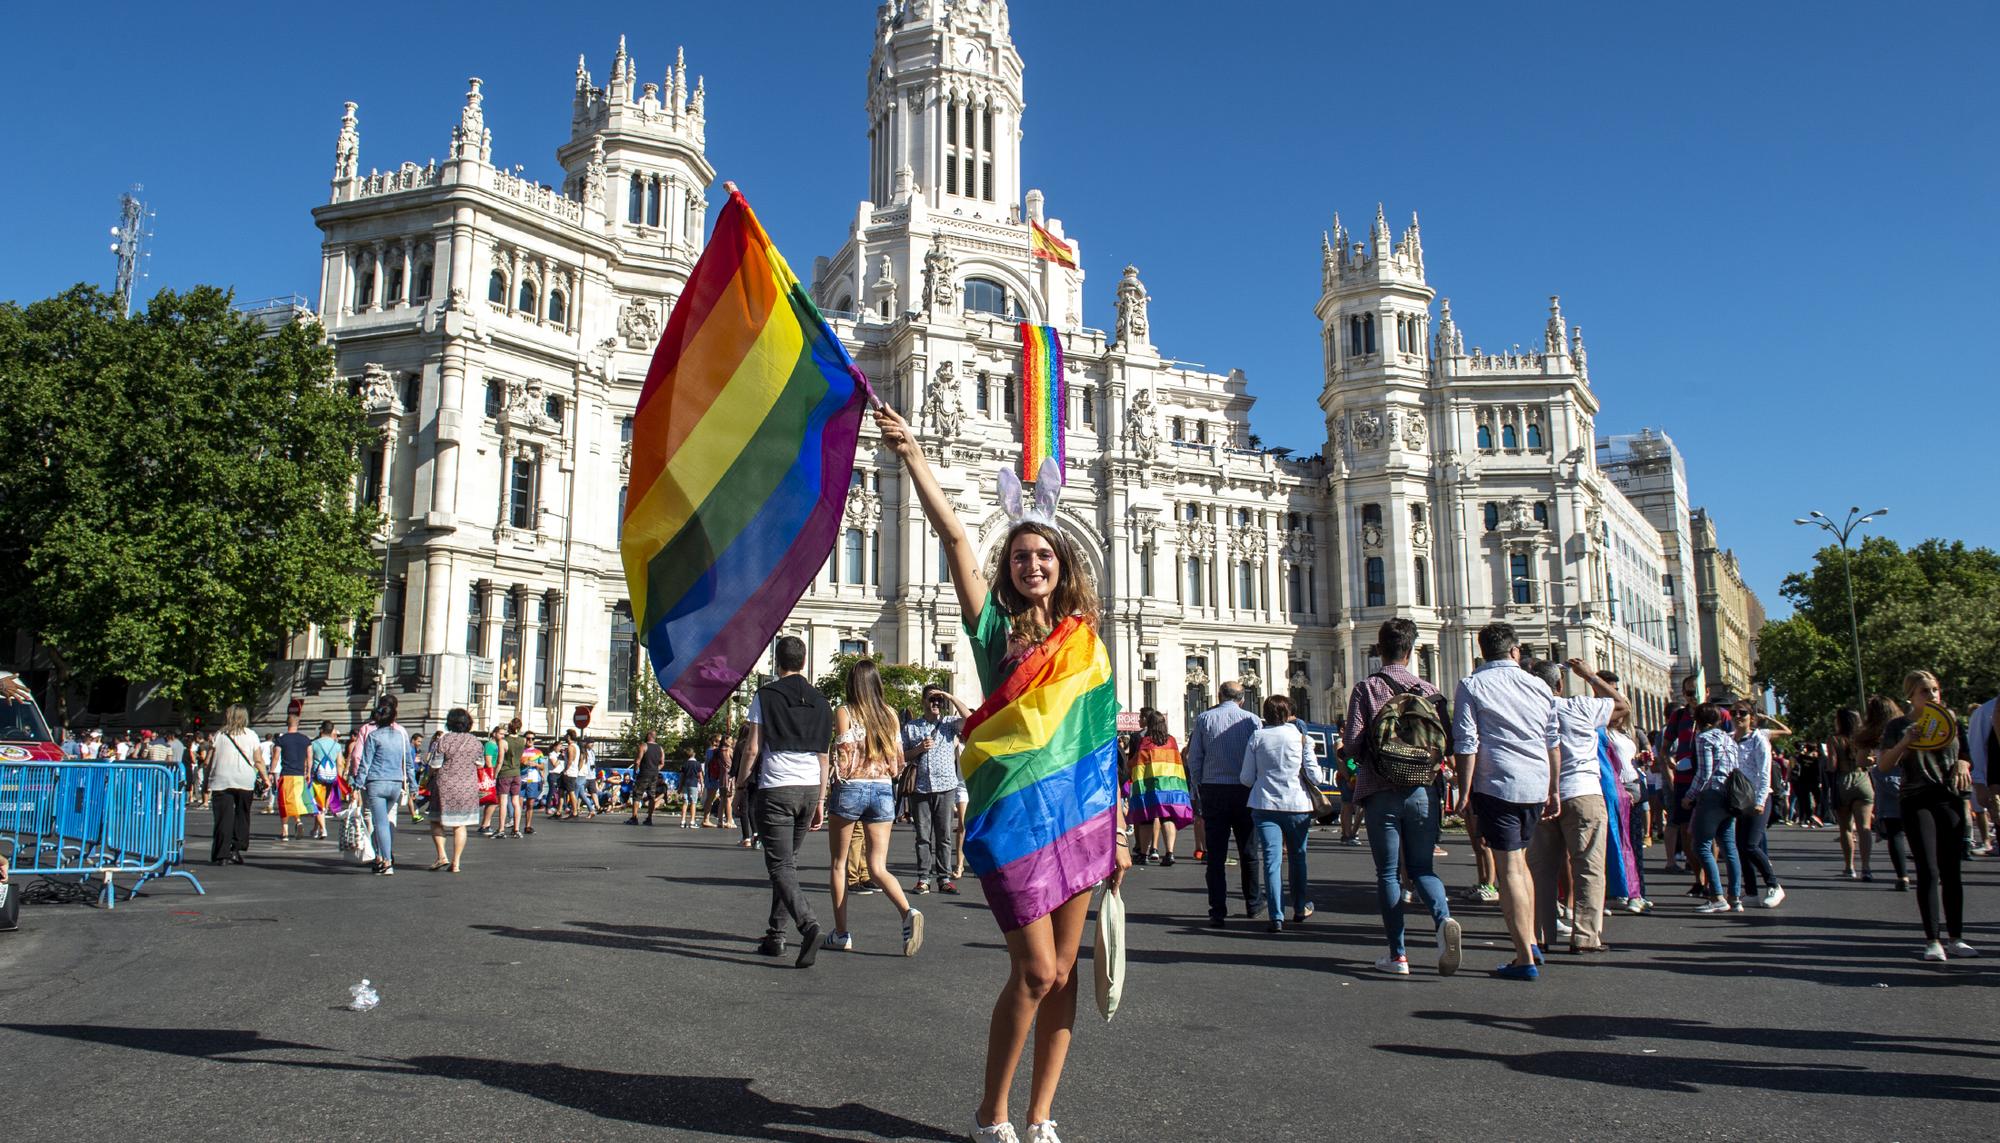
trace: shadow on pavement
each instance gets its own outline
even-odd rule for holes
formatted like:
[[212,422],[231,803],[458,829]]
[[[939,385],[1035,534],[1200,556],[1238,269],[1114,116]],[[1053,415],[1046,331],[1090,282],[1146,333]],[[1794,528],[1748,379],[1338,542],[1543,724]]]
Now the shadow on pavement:
[[700,960],[741,965],[790,966],[789,960],[754,955],[751,939],[741,934],[689,929],[631,925],[614,925],[579,921],[570,923],[575,929],[531,928],[490,924],[471,925],[472,929],[508,938],[642,952],[664,953]]
[[[1439,1061],[1489,1061],[1517,1073],[1552,1079],[1594,1082],[1610,1086],[1695,1094],[1715,1085],[1812,1095],[1852,1095],[1865,1087],[1874,1097],[1949,1100],[1990,1103],[2000,1098],[2000,1081],[1911,1070],[1898,1074],[1895,1083],[1880,1083],[1880,1073],[1864,1066],[1810,1062],[1731,1061],[1657,1055],[1622,1055],[1605,1051],[1491,1052],[1435,1046],[1377,1044],[1377,1050]],[[1625,1022],[1637,1032],[1649,1022],[1632,1020]],[[1822,1033],[1822,1040],[1833,1044],[1835,1036]]]
[[649,1126],[790,1143],[823,1143],[840,1138],[823,1132],[863,1133],[873,1138],[951,1141],[960,1135],[852,1102],[828,1108],[778,1102],[755,1092],[748,1078],[630,1074],[550,1063],[540,1064],[449,1055],[428,1055],[360,1061],[233,1058],[248,1053],[272,1051],[328,1052],[311,1044],[265,1039],[257,1031],[11,1023],[0,1026],[25,1033],[221,1062],[474,1082],[604,1118]]
[[1868,1032],[1835,1033],[1822,1030],[1714,1025],[1700,1021],[1662,1017],[1636,1019],[1628,1016],[1562,1015],[1539,1017],[1505,1017],[1445,1010],[1413,1011],[1412,1018],[1437,1021],[1457,1021],[1485,1028],[1571,1041],[1611,1042],[1623,1039],[1663,1039],[1793,1050],[1826,1051],[1831,1044],[1841,1051],[1911,1053],[1929,1056],[1956,1056],[2000,1063],[2000,1046],[1982,1038],[1887,1034]]

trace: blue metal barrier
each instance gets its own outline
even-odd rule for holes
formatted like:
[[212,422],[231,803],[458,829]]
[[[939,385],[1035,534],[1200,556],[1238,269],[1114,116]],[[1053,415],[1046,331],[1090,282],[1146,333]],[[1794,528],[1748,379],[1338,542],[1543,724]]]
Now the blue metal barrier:
[[199,893],[206,893],[195,875],[181,868],[185,839],[185,801],[181,769],[159,763],[0,763],[0,845],[6,846],[12,874],[101,878],[100,898],[107,907],[115,906],[117,873],[136,875],[126,899],[137,896],[146,881],[166,877],[185,877]]

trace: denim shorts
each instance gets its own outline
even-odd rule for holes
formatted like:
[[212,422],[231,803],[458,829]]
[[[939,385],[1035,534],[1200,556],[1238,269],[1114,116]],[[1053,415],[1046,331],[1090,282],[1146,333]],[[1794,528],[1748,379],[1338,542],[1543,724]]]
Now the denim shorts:
[[886,780],[845,781],[835,788],[828,812],[832,817],[864,823],[891,822],[894,818],[894,801],[893,784]]

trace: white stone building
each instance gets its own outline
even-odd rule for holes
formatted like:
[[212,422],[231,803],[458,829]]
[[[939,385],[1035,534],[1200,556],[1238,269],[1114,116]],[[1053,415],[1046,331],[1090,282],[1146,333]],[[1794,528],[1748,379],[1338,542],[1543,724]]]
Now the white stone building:
[[[1287,692],[1315,720],[1339,713],[1349,686],[1376,666],[1369,647],[1382,620],[1404,614],[1419,624],[1419,671],[1447,685],[1475,665],[1474,632],[1493,618],[1512,620],[1535,652],[1583,656],[1618,669],[1657,711],[1669,668],[1659,537],[1597,466],[1586,349],[1554,303],[1539,343],[1492,353],[1472,348],[1426,278],[1417,221],[1396,238],[1379,210],[1365,237],[1335,224],[1323,244],[1317,313],[1324,350],[1324,454],[1303,460],[1251,447],[1249,382],[1163,356],[1149,321],[1147,288],[1131,266],[1101,295],[1116,315],[1108,331],[1084,325],[1085,274],[1030,255],[1031,222],[1079,248],[1021,170],[1024,80],[1003,0],[906,0],[880,8],[856,144],[870,147],[869,181],[844,246],[814,265],[812,293],[879,392],[913,420],[948,492],[983,545],[1004,532],[992,485],[1020,456],[1018,320],[1057,328],[1065,351],[1067,484],[1059,521],[1092,563],[1124,706],[1159,705],[1180,730],[1223,678]],[[379,682],[435,710],[470,701],[484,722],[519,714],[538,730],[566,724],[572,706],[595,705],[594,731],[616,726],[628,705],[635,648],[616,549],[629,419],[650,354],[705,233],[704,93],[678,61],[659,84],[643,82],[622,43],[603,88],[578,64],[571,139],[557,149],[562,185],[542,187],[494,164],[475,79],[444,163],[362,175],[353,105],[342,125],[331,201],[313,212],[325,238],[319,315],[385,438],[361,485],[389,514],[383,619],[358,633],[301,635],[271,703],[299,696],[312,712],[358,711]],[[978,697],[936,541],[871,425],[864,428],[844,534],[787,627],[807,638],[814,672],[847,648],[959,671],[964,697]]]

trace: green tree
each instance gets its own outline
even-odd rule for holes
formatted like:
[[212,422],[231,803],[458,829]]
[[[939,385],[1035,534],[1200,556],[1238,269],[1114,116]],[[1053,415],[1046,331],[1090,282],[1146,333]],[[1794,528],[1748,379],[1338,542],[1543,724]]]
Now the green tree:
[[952,675],[945,670],[904,664],[883,664],[881,655],[848,652],[836,655],[830,665],[830,671],[815,684],[834,706],[846,702],[846,676],[852,665],[864,658],[875,662],[879,670],[886,702],[893,710],[900,712],[921,707],[924,688],[931,686],[950,687]]
[[351,501],[361,451],[374,437],[353,396],[334,385],[331,354],[317,325],[294,323],[274,332],[233,310],[229,293],[211,287],[159,292],[143,312],[127,319],[100,290],[81,286],[30,306],[0,305],[0,373],[8,382],[9,400],[0,403],[0,437],[13,444],[0,465],[0,622],[29,631],[52,655],[60,682],[114,675],[150,681],[182,711],[206,710],[255,696],[273,652],[292,631],[357,618],[371,602],[380,566],[368,547],[377,514]]
[[[633,711],[618,741],[624,756],[636,759],[643,746],[645,735],[652,731],[666,753],[671,757],[686,745],[701,754],[715,735],[734,730],[742,714],[732,703],[724,703],[706,723],[696,724],[690,715],[660,687],[652,670],[642,659],[640,669],[635,673],[633,687]],[[754,684],[754,677],[738,687],[738,694],[746,705]]]

